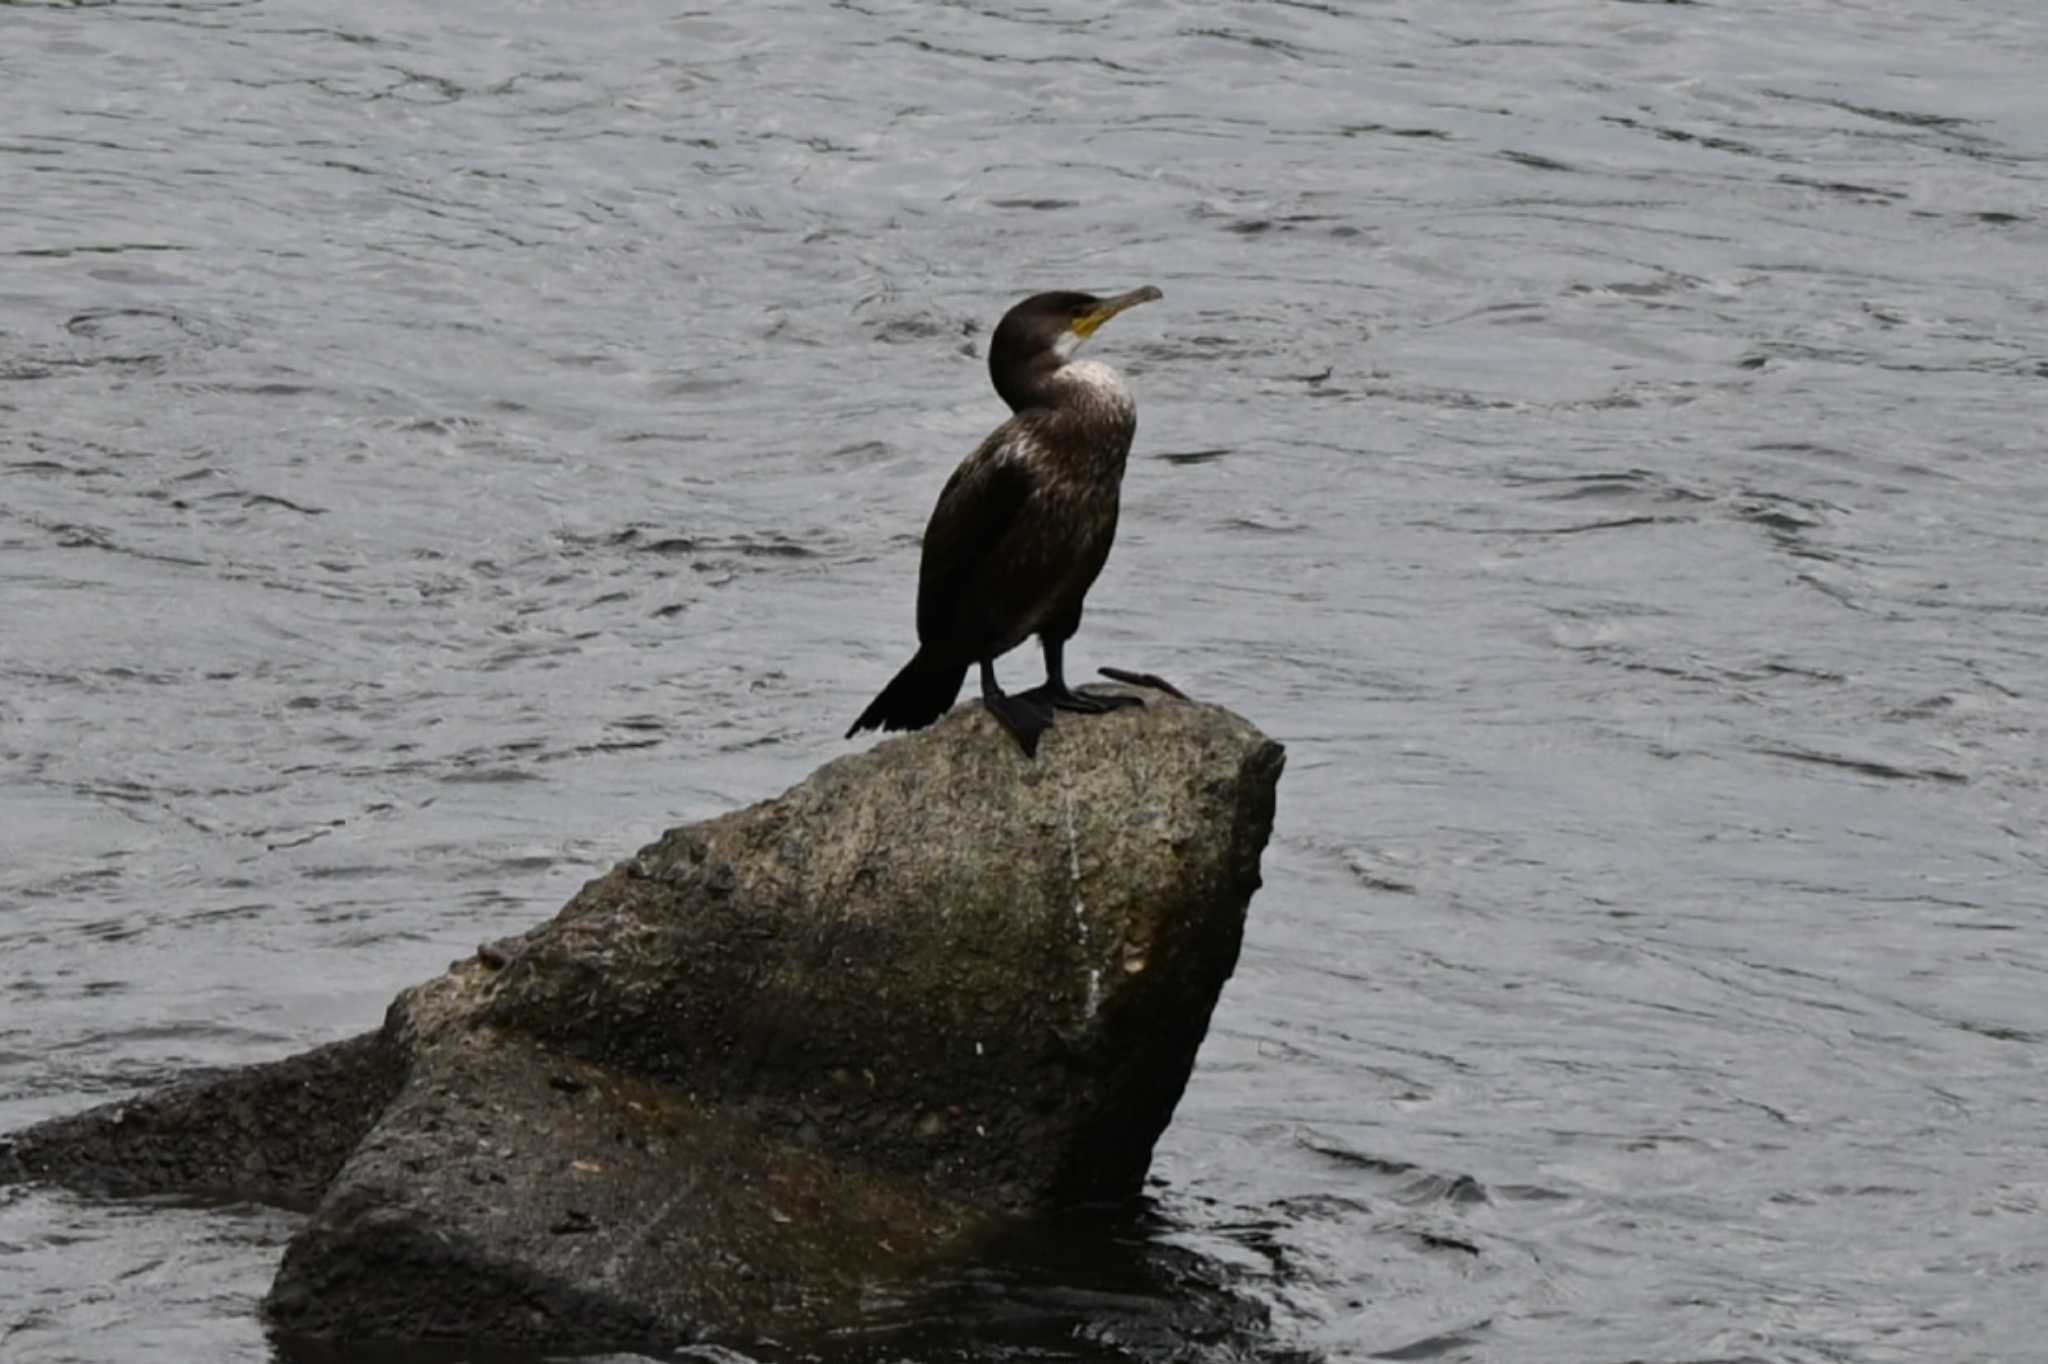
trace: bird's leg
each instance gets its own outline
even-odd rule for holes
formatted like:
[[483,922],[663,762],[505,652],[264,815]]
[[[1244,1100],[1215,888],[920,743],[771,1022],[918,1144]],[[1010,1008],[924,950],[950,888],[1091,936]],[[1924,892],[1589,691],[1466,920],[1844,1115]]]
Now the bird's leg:
[[1005,694],[997,684],[991,659],[984,659],[979,662],[982,703],[1013,735],[1027,758],[1034,758],[1040,737],[1052,723],[1052,713],[1028,694],[1013,696]]
[[1144,705],[1141,698],[1122,694],[1104,695],[1088,695],[1071,691],[1064,678],[1063,667],[1064,640],[1041,635],[1047,674],[1046,683],[1023,694],[1029,699],[1054,709],[1085,713],[1102,713],[1123,708]]

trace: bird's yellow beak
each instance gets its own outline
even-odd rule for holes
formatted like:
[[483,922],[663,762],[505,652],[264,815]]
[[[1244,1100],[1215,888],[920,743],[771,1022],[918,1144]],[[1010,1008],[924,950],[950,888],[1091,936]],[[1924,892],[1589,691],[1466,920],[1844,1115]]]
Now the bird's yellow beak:
[[1094,310],[1076,317],[1070,329],[1086,340],[1104,323],[1119,313],[1138,304],[1163,299],[1163,293],[1155,287],[1147,285],[1118,296],[1101,301]]

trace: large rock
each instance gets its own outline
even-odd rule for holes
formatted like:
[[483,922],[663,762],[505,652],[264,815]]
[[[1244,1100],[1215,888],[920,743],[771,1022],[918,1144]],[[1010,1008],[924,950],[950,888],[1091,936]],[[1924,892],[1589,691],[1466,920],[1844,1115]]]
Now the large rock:
[[[669,834],[579,893],[554,919],[398,997],[376,1042],[350,1043],[365,1089],[357,1113],[329,1115],[354,1146],[330,1180],[332,1140],[306,1143],[310,1168],[297,1184],[265,1163],[267,1187],[327,1186],[312,1219],[290,1245],[267,1306],[284,1332],[363,1339],[456,1337],[543,1348],[674,1342],[705,1333],[783,1336],[855,1319],[865,1293],[907,1291],[1001,1238],[1021,1214],[1136,1194],[1232,968],[1272,817],[1282,750],[1228,711],[1148,693],[1144,710],[1062,720],[1031,763],[978,706],[961,706],[935,729],[829,763],[782,797]],[[66,1164],[34,1129],[16,1144],[56,1176]],[[264,1149],[293,1149],[274,1131]]]

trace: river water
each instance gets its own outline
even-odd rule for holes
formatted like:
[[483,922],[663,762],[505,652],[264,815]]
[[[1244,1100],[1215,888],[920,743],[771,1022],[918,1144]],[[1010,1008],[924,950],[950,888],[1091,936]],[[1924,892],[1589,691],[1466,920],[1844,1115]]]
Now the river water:
[[[1141,407],[1122,532],[1069,665],[1145,668],[1245,713],[1290,747],[1280,815],[1240,966],[1160,1158],[1137,1290],[1097,1281],[1090,1238],[971,1292],[887,1358],[1309,1358],[1465,1361],[2015,1361],[2048,1349],[2048,464],[2048,13],[2034,0],[1383,3],[643,6],[249,0],[45,5],[0,5],[0,1131],[195,1067],[262,1060],[374,1026],[394,991],[537,919],[665,827],[772,794],[847,747],[838,735],[908,651],[917,534],[940,481],[1001,413],[979,356],[1001,309],[1040,287],[1163,288],[1090,351],[1127,371]],[[0,1194],[0,1357],[10,1362],[275,1359],[254,1311],[292,1220],[258,1209],[114,1205],[23,1189]],[[1206,1276],[1258,1309],[1236,1328],[1185,1330],[1174,1295]]]

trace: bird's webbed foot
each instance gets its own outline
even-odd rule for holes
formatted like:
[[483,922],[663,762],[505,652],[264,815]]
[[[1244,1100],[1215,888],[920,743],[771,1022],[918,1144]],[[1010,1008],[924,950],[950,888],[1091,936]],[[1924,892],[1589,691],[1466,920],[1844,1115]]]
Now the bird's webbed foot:
[[1143,698],[1122,694],[1091,694],[1075,692],[1062,683],[1047,682],[1022,694],[1023,698],[1052,709],[1084,714],[1099,714],[1125,708],[1143,706]]
[[[1112,667],[1102,667],[1097,670],[1104,676],[1127,685],[1142,687],[1159,691],[1183,700],[1190,699],[1177,687],[1153,674],[1134,672]],[[1126,698],[1135,703],[1139,698]]]
[[983,704],[1012,735],[1027,758],[1035,758],[1040,738],[1053,723],[1053,709],[1034,698],[1030,693],[1012,694],[995,693],[982,696]]

